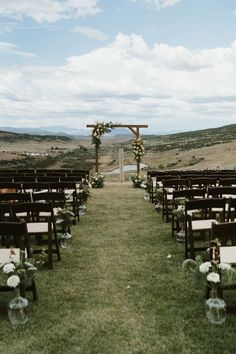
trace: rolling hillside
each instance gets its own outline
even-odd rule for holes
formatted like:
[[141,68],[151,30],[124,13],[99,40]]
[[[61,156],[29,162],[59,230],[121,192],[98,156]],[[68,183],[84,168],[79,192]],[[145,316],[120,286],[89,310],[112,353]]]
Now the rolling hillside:
[[[143,161],[149,168],[166,169],[236,168],[236,162],[234,158],[236,155],[236,124],[216,128],[166,135],[144,135],[143,139],[145,143],[146,151]],[[74,168],[83,166],[85,168],[92,168],[94,160],[94,148],[89,137],[73,138],[64,136],[23,134],[0,131],[0,167],[12,168],[42,167],[55,168]],[[129,136],[114,136],[109,134],[103,137],[100,152],[100,171],[111,171],[118,166],[118,148],[123,147],[125,154],[125,164],[130,164],[135,163],[131,147],[131,143],[134,139]],[[41,156],[33,156],[38,153]]]

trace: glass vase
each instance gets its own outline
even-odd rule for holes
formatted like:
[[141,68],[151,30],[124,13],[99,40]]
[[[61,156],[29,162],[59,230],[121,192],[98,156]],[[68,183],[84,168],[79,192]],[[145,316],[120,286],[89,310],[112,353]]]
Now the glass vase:
[[213,324],[221,324],[225,322],[227,313],[226,312],[226,304],[224,300],[220,298],[217,297],[217,292],[214,288],[214,290],[212,290],[212,294],[211,298],[207,299],[205,303],[205,310],[208,321]]
[[64,233],[61,236],[61,247],[63,248],[67,248],[71,246],[72,236],[68,231]]
[[85,204],[81,204],[79,207],[79,215],[81,216],[85,214],[86,210],[86,205]]
[[8,316],[10,321],[13,326],[19,326],[24,324],[28,321],[29,303],[27,299],[22,297],[20,294],[19,288],[18,287],[14,289],[15,295],[13,299],[9,302],[8,307]]
[[185,235],[184,224],[181,225],[181,229],[178,233],[177,231],[176,238],[177,245],[183,245],[185,242]]

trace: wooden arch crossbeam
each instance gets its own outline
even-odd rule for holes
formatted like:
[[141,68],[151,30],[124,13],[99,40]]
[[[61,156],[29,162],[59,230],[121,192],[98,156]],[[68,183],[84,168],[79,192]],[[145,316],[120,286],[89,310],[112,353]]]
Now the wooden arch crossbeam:
[[[148,128],[148,125],[144,124],[145,125],[129,124],[125,125],[121,124],[115,124],[111,126],[114,128],[128,128],[138,139],[140,136],[140,128]],[[95,151],[96,157],[96,161],[95,170],[97,174],[98,172],[98,148],[99,147],[95,146],[96,152]],[[140,172],[140,161],[137,161],[137,174],[141,173]],[[89,124],[88,123],[87,128],[94,128],[95,126],[95,124]]]

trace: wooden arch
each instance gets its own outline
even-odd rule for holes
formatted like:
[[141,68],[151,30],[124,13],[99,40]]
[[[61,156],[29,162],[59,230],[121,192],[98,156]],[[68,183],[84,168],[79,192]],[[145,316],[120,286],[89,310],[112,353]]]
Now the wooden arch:
[[[148,125],[129,125],[131,124],[126,125],[120,124],[115,124],[111,126],[113,127],[111,128],[128,128],[136,137],[136,139],[140,137],[140,128],[148,128]],[[95,145],[95,172],[98,173],[98,169],[99,151],[99,146]],[[141,174],[140,173],[140,160],[137,160],[137,175]],[[93,124],[88,124],[87,127],[89,128],[93,128],[96,126]]]

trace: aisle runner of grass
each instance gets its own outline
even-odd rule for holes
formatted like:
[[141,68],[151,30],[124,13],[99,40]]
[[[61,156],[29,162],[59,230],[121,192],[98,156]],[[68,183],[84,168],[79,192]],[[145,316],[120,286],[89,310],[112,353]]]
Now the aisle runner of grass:
[[[214,353],[236,353],[235,329],[236,317],[230,315],[224,325],[214,327],[207,322],[204,312],[204,302],[203,293],[190,278],[182,273],[183,249],[177,246],[171,236],[170,225],[162,223],[161,216],[156,213],[153,206],[143,200],[143,190],[131,188],[131,184],[110,183],[100,190],[92,190],[92,196],[89,201],[87,214],[81,218],[81,223],[73,228],[73,248],[62,251],[62,262],[56,263],[52,272],[46,270],[38,272],[39,303],[31,305],[29,323],[22,329],[12,330],[5,313],[1,317],[1,329],[0,334],[2,354],[21,353],[53,354],[58,353],[108,354],[151,353],[159,354]],[[171,258],[166,257],[171,253]]]

